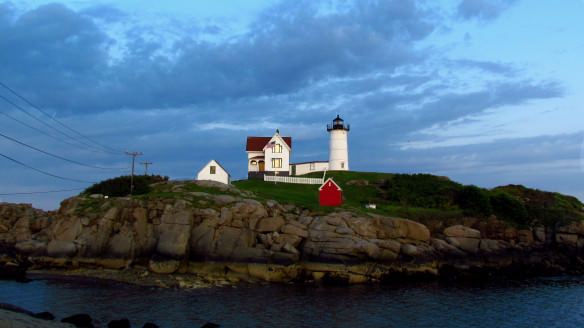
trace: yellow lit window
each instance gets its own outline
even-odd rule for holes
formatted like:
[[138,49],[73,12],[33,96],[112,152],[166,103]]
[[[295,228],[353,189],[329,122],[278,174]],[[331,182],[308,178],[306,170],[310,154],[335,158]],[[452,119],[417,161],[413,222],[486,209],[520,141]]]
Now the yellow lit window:
[[280,144],[276,144],[273,149],[273,152],[276,153],[281,153],[282,151],[282,146]]
[[272,168],[281,168],[282,166],[282,158],[272,158]]

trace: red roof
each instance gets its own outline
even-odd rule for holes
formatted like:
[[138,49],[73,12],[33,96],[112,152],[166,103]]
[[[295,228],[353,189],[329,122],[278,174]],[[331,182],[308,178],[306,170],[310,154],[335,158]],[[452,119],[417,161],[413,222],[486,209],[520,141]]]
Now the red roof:
[[[273,137],[247,137],[246,150],[247,151],[262,151],[264,147],[272,138]],[[290,137],[281,137],[291,149],[292,147],[292,138]]]

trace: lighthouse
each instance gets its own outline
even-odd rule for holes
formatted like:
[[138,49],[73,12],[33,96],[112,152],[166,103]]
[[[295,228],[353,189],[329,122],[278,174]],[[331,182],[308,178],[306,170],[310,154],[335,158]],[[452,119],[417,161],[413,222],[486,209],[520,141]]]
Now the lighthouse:
[[348,154],[347,135],[350,129],[350,125],[345,125],[343,120],[338,115],[333,121],[332,125],[327,124],[327,130],[330,134],[329,149],[330,153],[329,162],[329,170],[349,170]]

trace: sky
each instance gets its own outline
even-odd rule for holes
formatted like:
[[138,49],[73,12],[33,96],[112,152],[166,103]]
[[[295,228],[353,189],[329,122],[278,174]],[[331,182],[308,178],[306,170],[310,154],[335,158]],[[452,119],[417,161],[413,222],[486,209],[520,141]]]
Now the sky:
[[235,180],[247,178],[246,136],[272,136],[276,129],[293,139],[291,162],[329,160],[327,125],[339,114],[351,127],[348,137],[350,169],[360,171],[433,174],[485,188],[513,184],[572,195],[584,201],[584,18],[584,0],[483,0],[421,1],[407,0],[365,1],[360,0],[290,1],[265,0],[241,1],[98,1],[93,0],[33,1],[0,1],[0,202],[32,203],[36,208],[57,209],[61,200],[75,195],[95,182],[130,173],[131,159],[125,152],[142,152],[136,159],[136,173],[144,174],[144,162],[151,162],[147,172],[179,180],[192,179],[211,158],[219,161]]

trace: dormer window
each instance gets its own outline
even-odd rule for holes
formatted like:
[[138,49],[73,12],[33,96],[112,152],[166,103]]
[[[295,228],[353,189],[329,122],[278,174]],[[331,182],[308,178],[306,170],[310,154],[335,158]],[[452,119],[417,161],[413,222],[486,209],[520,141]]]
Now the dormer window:
[[282,151],[282,146],[279,144],[275,144],[275,146],[273,148],[273,153],[281,153]]

